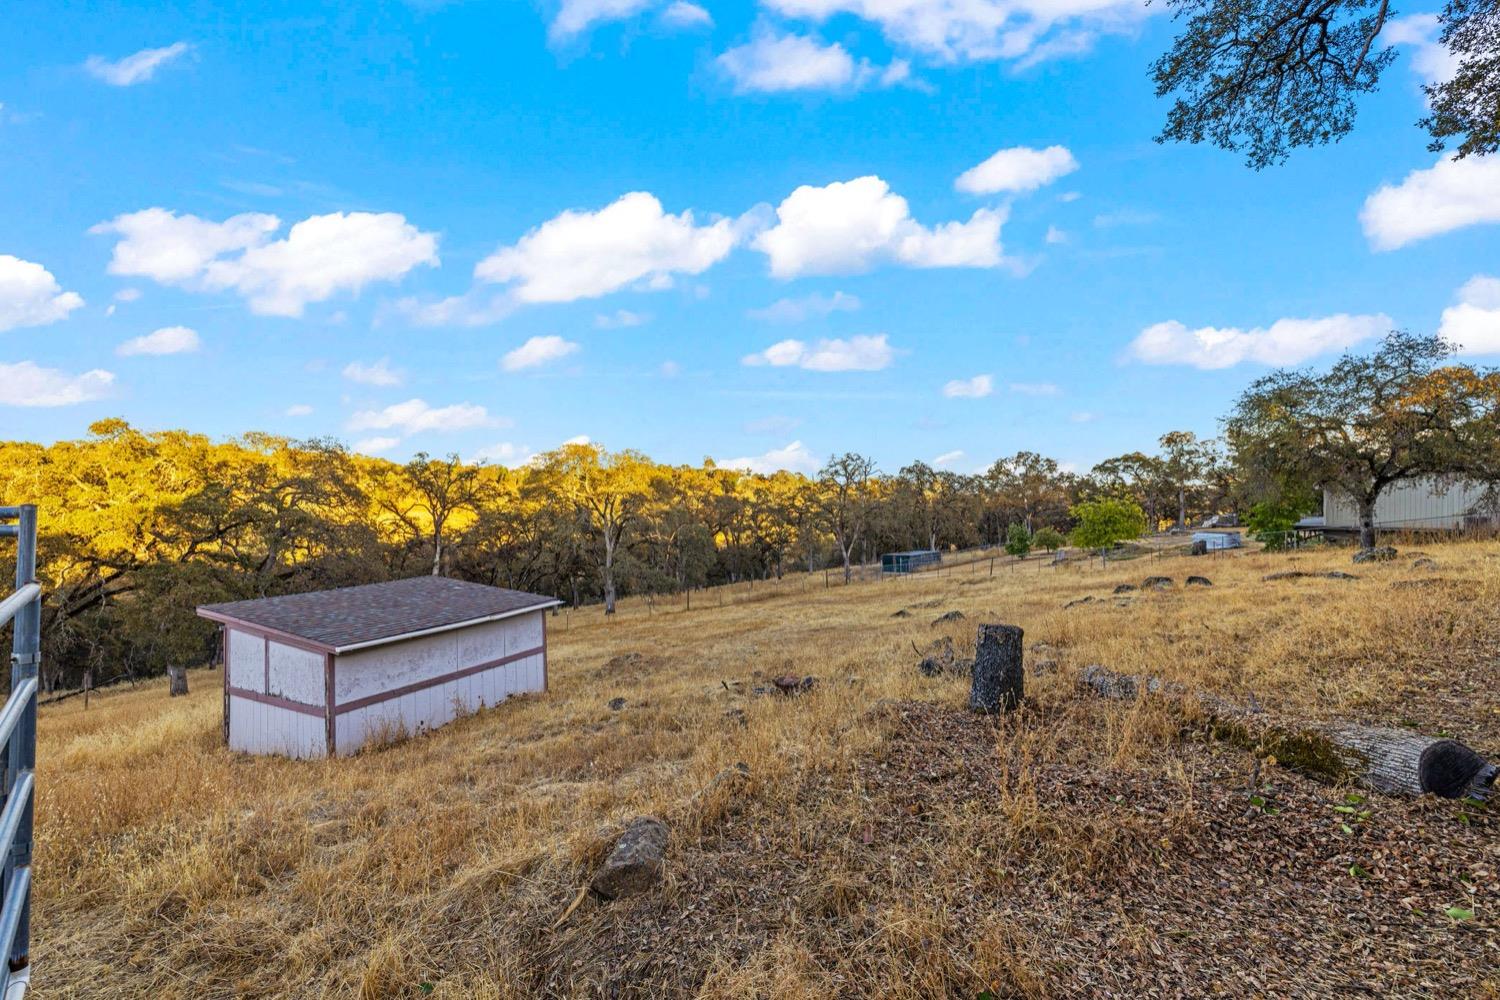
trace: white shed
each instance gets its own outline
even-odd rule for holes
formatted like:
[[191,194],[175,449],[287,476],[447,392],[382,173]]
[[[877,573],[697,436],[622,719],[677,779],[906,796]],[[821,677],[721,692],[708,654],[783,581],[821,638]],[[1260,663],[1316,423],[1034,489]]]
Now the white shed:
[[[1430,476],[1399,481],[1388,487],[1377,500],[1374,513],[1375,528],[1381,531],[1447,531],[1478,527],[1496,522],[1493,506],[1495,487],[1489,484],[1474,482],[1445,483]],[[1351,497],[1337,490],[1324,489],[1322,530],[1331,533],[1359,531],[1358,506]]]
[[496,704],[514,694],[547,689],[546,611],[561,603],[553,598],[440,577],[425,576],[385,583],[201,606],[198,615],[222,624],[225,737],[231,750],[307,758],[352,754],[373,737],[417,733],[443,725],[460,714]]

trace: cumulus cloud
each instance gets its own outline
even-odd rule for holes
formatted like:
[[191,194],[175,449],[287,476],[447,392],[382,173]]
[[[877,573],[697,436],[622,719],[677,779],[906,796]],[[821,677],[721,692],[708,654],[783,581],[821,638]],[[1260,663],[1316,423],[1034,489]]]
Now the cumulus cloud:
[[414,325],[426,327],[458,326],[473,327],[492,325],[509,316],[516,308],[516,304],[510,295],[503,293],[485,294],[476,289],[464,294],[426,301],[413,297],[405,297],[395,302],[395,312]]
[[732,459],[718,460],[716,464],[723,468],[736,469],[759,474],[769,474],[783,470],[808,474],[816,473],[821,466],[821,462],[799,439],[781,448],[772,449],[760,455]]
[[641,281],[651,288],[670,287],[673,274],[698,275],[728,255],[740,237],[734,222],[723,218],[702,226],[696,225],[691,210],[675,215],[665,213],[659,199],[646,192],[631,192],[597,212],[568,210],[527,233],[516,244],[499,249],[476,265],[475,276],[479,281],[510,285],[515,298],[524,302],[565,302],[601,296]]
[[857,371],[877,371],[888,367],[894,359],[895,351],[889,344],[885,334],[875,335],[856,335],[846,339],[821,339],[811,346],[802,340],[790,339],[781,341],[760,352],[744,356],[741,363],[751,366],[796,367],[808,370],[826,372]]
[[505,354],[501,361],[502,368],[507,371],[518,371],[541,366],[570,355],[580,350],[580,345],[555,335],[531,337],[519,347]]
[[932,464],[936,466],[942,467],[950,465],[961,460],[966,456],[964,450],[952,450],[939,455],[934,458]]
[[942,391],[944,396],[948,398],[982,398],[991,395],[993,391],[993,377],[988,374],[982,374],[966,379],[959,379],[951,380],[945,384]]
[[1139,4],[1128,0],[762,0],[763,5],[785,16],[822,21],[839,14],[850,14],[876,24],[891,44],[922,53],[938,62],[1017,60],[1024,66],[1049,58],[1086,51],[1100,32],[1126,30],[1148,12]]
[[282,223],[274,214],[246,213],[217,222],[157,207],[119,216],[91,228],[91,233],[119,235],[109,266],[110,273],[142,277],[196,291],[236,291],[257,314],[299,317],[307,304],[324,301],[341,292],[358,293],[367,283],[398,280],[415,267],[438,265],[436,234],[420,231],[399,214],[356,212],[313,216],[294,224],[282,240],[269,239]]
[[535,453],[529,446],[516,444],[512,442],[499,442],[479,449],[466,460],[472,464],[483,462],[492,463],[512,468],[527,464],[535,457]]
[[566,39],[587,31],[597,24],[630,18],[655,5],[658,0],[562,0],[550,27],[551,36],[557,40]]
[[764,322],[784,324],[797,323],[812,318],[825,317],[836,312],[857,311],[863,303],[855,296],[838,290],[829,295],[815,293],[799,298],[783,298],[763,308],[751,310],[746,314],[752,319]]
[[116,348],[116,355],[123,356],[152,355],[157,356],[196,352],[200,346],[200,337],[193,329],[183,326],[172,326],[158,329],[154,332],[127,340]]
[[1500,278],[1480,275],[1472,278],[1459,290],[1457,303],[1443,311],[1438,334],[1465,355],[1500,354]]
[[110,372],[96,368],[76,375],[56,369],[42,368],[29,360],[15,363],[0,363],[0,405],[24,407],[52,407],[70,405],[100,399],[107,395],[116,377]]
[[389,436],[372,436],[356,442],[352,447],[356,452],[369,455],[378,455],[388,451],[400,444],[400,438]]
[[382,358],[375,362],[368,364],[357,361],[350,362],[342,370],[343,377],[350,381],[361,384],[375,386],[393,386],[401,384],[403,377],[401,373],[391,368],[389,358]]
[[1068,239],[1067,233],[1054,225],[1049,225],[1045,235],[1045,242],[1050,245],[1058,245],[1067,243]]
[[1500,222],[1500,158],[1475,156],[1459,160],[1442,158],[1431,168],[1411,171],[1401,183],[1383,185],[1366,199],[1360,217],[1367,240],[1376,251],[1393,250],[1419,240],[1473,225]]
[[9,255],[0,254],[0,331],[24,327],[46,325],[64,319],[68,314],[84,305],[84,300],[77,293],[63,290],[53,275],[42,265]]
[[1452,78],[1459,68],[1460,58],[1440,42],[1441,22],[1437,14],[1426,13],[1395,18],[1387,23],[1379,35],[1383,44],[1409,47],[1412,68],[1426,84],[1440,84]]
[[192,48],[188,43],[180,41],[168,46],[141,50],[118,60],[109,60],[99,55],[90,55],[83,66],[89,74],[111,86],[124,87],[149,81],[158,69],[186,54]]
[[1024,193],[1038,189],[1078,169],[1078,163],[1070,151],[1061,145],[1054,145],[1043,149],[1016,147],[999,150],[983,162],[961,174],[955,181],[955,189],[972,194],[994,194],[1004,192]]
[[864,271],[882,262],[922,268],[953,267],[993,268],[1005,262],[1000,241],[1001,227],[1007,217],[1005,209],[980,209],[966,222],[951,222],[927,228],[912,219],[907,200],[891,192],[887,183],[875,175],[818,187],[800,186],[775,209],[776,224],[758,234],[751,245],[768,256],[772,275],[779,278]]
[[1204,327],[1192,330],[1175,320],[1155,324],[1143,330],[1130,345],[1129,354],[1137,360],[1155,365],[1185,365],[1203,369],[1222,369],[1247,361],[1280,366],[1299,364],[1319,355],[1344,349],[1383,334],[1392,328],[1392,320],[1383,314],[1367,315],[1340,314],[1322,318],[1280,319],[1267,328],[1226,328]]
[[442,407],[433,407],[419,397],[378,410],[364,410],[355,412],[347,423],[350,431],[395,430],[407,435],[431,431],[455,431],[481,427],[499,426],[501,422],[491,417],[483,405],[463,403]]
[[718,57],[718,65],[732,82],[736,93],[780,93],[802,90],[853,90],[876,85],[889,87],[906,82],[910,76],[910,64],[898,59],[885,68],[875,67],[867,59],[855,60],[841,43],[828,44],[808,36],[760,30],[748,43],[729,49]]
[[690,28],[711,27],[714,23],[709,11],[700,5],[682,0],[677,0],[666,7],[661,14],[661,21],[671,27],[682,28]]

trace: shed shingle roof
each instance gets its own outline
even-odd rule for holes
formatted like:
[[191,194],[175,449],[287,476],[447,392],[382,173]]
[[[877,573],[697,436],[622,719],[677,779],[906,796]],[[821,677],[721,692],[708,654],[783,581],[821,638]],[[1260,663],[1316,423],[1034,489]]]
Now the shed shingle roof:
[[445,629],[560,603],[550,597],[440,577],[424,576],[382,583],[200,606],[199,616],[231,624],[242,623],[294,637],[331,651],[395,640],[412,634]]

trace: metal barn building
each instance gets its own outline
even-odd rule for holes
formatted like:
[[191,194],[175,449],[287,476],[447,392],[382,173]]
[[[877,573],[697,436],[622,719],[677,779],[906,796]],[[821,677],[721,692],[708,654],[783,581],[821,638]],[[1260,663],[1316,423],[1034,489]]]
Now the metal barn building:
[[548,597],[439,577],[426,576],[384,583],[202,606],[197,614],[222,625],[225,735],[229,748],[250,753],[313,758],[353,753],[370,739],[402,732],[414,734],[446,724],[458,714],[497,704],[513,694],[547,689],[546,611],[561,602]]
[[[1482,483],[1459,483],[1444,485],[1429,477],[1401,481],[1389,486],[1378,499],[1375,508],[1375,526],[1378,531],[1447,531],[1478,527],[1495,523],[1496,514],[1487,507],[1492,488]],[[1357,532],[1359,528],[1358,507],[1350,496],[1334,490],[1325,490],[1323,496],[1322,525],[1304,524],[1332,534]]]

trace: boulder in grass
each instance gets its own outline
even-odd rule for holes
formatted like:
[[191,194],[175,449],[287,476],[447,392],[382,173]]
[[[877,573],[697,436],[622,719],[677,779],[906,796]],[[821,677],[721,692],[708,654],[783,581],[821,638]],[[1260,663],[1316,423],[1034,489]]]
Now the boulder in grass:
[[632,819],[590,885],[594,893],[605,900],[613,900],[649,889],[660,880],[668,837],[667,826],[654,817],[645,816]]
[[1135,585],[1127,583],[1121,583],[1114,588],[1113,593],[1117,595],[1132,592],[1138,589]]
[[1206,577],[1197,575],[1187,577],[1185,585],[1191,587],[1196,586],[1205,587],[1209,587],[1213,586],[1212,581]]
[[965,619],[964,613],[958,610],[951,610],[935,619],[931,624],[934,626],[955,621],[961,621]]
[[611,711],[619,711],[623,709],[627,703],[625,698],[621,697],[617,697],[612,699],[608,702],[608,706]]
[[1164,576],[1150,576],[1145,579],[1142,584],[1142,588],[1147,589],[1170,589],[1174,584],[1173,578]]
[[1414,560],[1412,564],[1412,569],[1438,569],[1439,565],[1436,560],[1429,557],[1424,556]]
[[1069,609],[1078,606],[1094,603],[1096,600],[1095,596],[1089,595],[1067,602],[1062,608]]
[[1398,554],[1396,548],[1389,546],[1379,546],[1361,550],[1354,555],[1352,561],[1357,564],[1388,561],[1394,560]]

